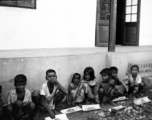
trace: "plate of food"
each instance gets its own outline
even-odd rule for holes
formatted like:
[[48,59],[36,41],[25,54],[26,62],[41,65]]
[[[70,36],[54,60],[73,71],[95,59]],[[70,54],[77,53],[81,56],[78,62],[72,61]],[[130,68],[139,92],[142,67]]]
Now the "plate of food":
[[70,108],[62,110],[61,109],[61,113],[65,114],[69,113],[78,112],[76,111],[81,111],[82,109],[78,106]]
[[99,104],[95,104],[91,105],[83,105],[82,108],[83,111],[89,111],[94,110],[101,109]]

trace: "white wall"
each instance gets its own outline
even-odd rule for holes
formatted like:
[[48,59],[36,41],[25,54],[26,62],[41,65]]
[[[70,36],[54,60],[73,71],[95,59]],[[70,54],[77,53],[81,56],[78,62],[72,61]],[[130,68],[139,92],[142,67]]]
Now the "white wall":
[[[19,49],[42,48],[58,48],[81,47],[94,47],[95,40],[96,6],[96,0],[37,0],[37,6],[36,10],[34,9],[29,9],[10,7],[0,7],[0,50],[9,49]],[[141,4],[140,27],[140,31],[139,44],[140,46],[145,45],[152,45],[152,33],[151,35],[152,27],[152,22],[151,24],[152,18],[150,12],[152,10],[151,3],[152,5],[152,0],[141,0]]]
[[95,32],[96,10],[96,0],[37,0],[37,6],[36,10],[32,9],[28,9],[11,7],[0,7],[0,48],[1,50],[6,49],[19,49],[42,48],[53,48],[76,47],[94,47],[95,39]]
[[141,7],[140,22],[140,35],[139,44],[140,46],[145,45],[152,45],[152,17],[151,13],[152,9],[151,4],[152,6],[152,0],[141,0]]

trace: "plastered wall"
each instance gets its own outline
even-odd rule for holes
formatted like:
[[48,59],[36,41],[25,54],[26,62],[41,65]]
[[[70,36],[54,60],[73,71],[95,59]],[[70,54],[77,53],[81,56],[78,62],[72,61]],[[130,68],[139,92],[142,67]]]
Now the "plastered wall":
[[101,70],[102,69],[106,67],[106,54],[104,53],[102,54],[91,54],[85,55],[65,56],[61,56],[41,57],[29,57],[23,58],[1,58],[0,61],[0,83],[3,87],[3,93],[5,97],[5,100],[7,94],[10,89],[14,88],[13,83],[13,78],[18,74],[24,74],[26,75],[28,80],[27,87],[29,89],[32,91],[32,90],[39,89],[41,85],[45,82],[46,82],[45,78],[45,74],[46,70],[51,68],[52,69],[56,70],[58,78],[58,80],[64,87],[68,88],[69,83],[71,80],[72,75],[76,72],[78,72],[83,75],[83,73],[84,69],[88,66],[92,66],[94,68],[95,72],[96,79],[100,82],[101,80],[99,73]]
[[108,67],[115,66],[117,67],[119,71],[118,76],[120,80],[124,78],[124,77],[128,71],[128,64],[131,62],[137,63],[136,62],[148,61],[152,61],[152,51],[138,51],[134,52],[130,51],[126,52],[109,52],[91,53],[91,48],[90,51],[90,55],[89,53],[85,54],[65,55],[64,54],[60,55],[49,56],[37,57],[24,57],[4,58],[0,58],[0,83],[3,87],[3,93],[6,100],[6,98],[7,94],[10,89],[14,88],[13,83],[13,78],[18,74],[24,74],[26,75],[28,80],[27,87],[29,89],[32,91],[36,89],[39,89],[41,85],[45,82],[46,82],[45,78],[45,74],[46,70],[51,68],[52,69],[56,70],[58,78],[58,81],[66,88],[68,88],[69,83],[71,80],[72,76],[75,72],[79,72],[82,76],[84,70],[87,66],[91,66],[94,68],[97,81],[101,82],[101,77],[99,73],[103,68]]
[[151,16],[150,11],[152,11],[152,6],[151,8],[152,0],[141,0],[141,6],[140,21],[140,29],[139,40],[139,44],[140,46],[147,45],[152,45],[152,33],[151,35],[152,27],[152,21],[151,23],[152,19],[152,14]]
[[[145,60],[146,61],[151,60],[152,62],[152,51],[148,51],[146,52],[133,52],[117,53],[107,53],[107,60],[108,58],[107,62],[108,60],[107,66],[115,66],[117,67],[119,71],[118,75],[120,79],[123,79],[126,74],[127,73],[129,68],[128,69],[129,65],[128,64],[132,62],[135,63],[142,62],[143,60],[143,64]],[[152,76],[152,73],[151,74]]]

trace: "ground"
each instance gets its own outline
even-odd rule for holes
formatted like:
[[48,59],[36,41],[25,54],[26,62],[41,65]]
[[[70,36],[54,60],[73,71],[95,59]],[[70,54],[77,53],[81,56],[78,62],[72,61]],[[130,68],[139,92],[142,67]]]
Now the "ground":
[[[133,102],[133,98],[134,96],[130,97],[129,98],[127,101],[123,101],[112,104],[105,104],[104,107],[99,110],[96,110],[87,112],[81,111],[69,114],[67,114],[67,116],[69,119],[70,120],[152,120],[152,102],[146,103],[144,105],[140,106],[134,105]],[[124,109],[120,111],[116,111],[112,113],[113,112],[107,112],[107,109],[119,105],[124,105],[129,106]],[[62,103],[56,108],[59,109],[65,109],[70,107],[72,106],[67,105],[65,101],[64,103]],[[45,117],[48,117],[48,114],[45,112],[41,112],[39,120],[45,120]],[[146,96],[148,96],[152,101],[152,92],[150,91],[145,91],[147,92],[143,95]],[[142,96],[137,96],[140,97]]]

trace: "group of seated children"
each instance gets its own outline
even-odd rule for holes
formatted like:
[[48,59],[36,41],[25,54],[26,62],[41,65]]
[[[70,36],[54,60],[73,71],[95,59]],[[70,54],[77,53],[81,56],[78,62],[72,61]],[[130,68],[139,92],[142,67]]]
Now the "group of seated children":
[[[17,75],[14,79],[14,83],[15,89],[11,90],[8,94],[8,98],[7,107],[6,106],[8,120],[25,120],[26,118],[30,119],[31,118],[35,120],[38,120],[40,108],[44,108],[45,112],[46,110],[51,118],[55,118],[56,110],[55,112],[55,107],[63,100],[66,95],[68,104],[77,105],[83,104],[98,103],[102,104],[107,102],[111,102],[114,98],[116,98],[120,96],[125,92],[129,93],[130,94],[135,94],[141,92],[143,88],[143,86],[141,78],[138,74],[139,70],[139,68],[136,64],[131,67],[131,74],[124,78],[129,82],[125,82],[120,81],[118,77],[117,78],[118,70],[116,67],[106,68],[102,70],[101,70],[100,74],[102,78],[102,79],[101,83],[97,82],[96,79],[94,69],[91,67],[86,67],[83,73],[83,77],[81,79],[81,75],[79,73],[75,73],[72,78],[72,80],[69,86],[68,90],[66,89],[58,82],[57,77],[55,70],[51,69],[47,70],[46,73],[46,78],[45,76],[46,82],[41,86],[40,90],[36,90],[31,93],[30,91],[25,88],[27,81],[27,79],[25,75],[21,74]],[[2,118],[3,110],[3,101],[1,93],[2,93],[2,88],[0,85],[0,119]]]

